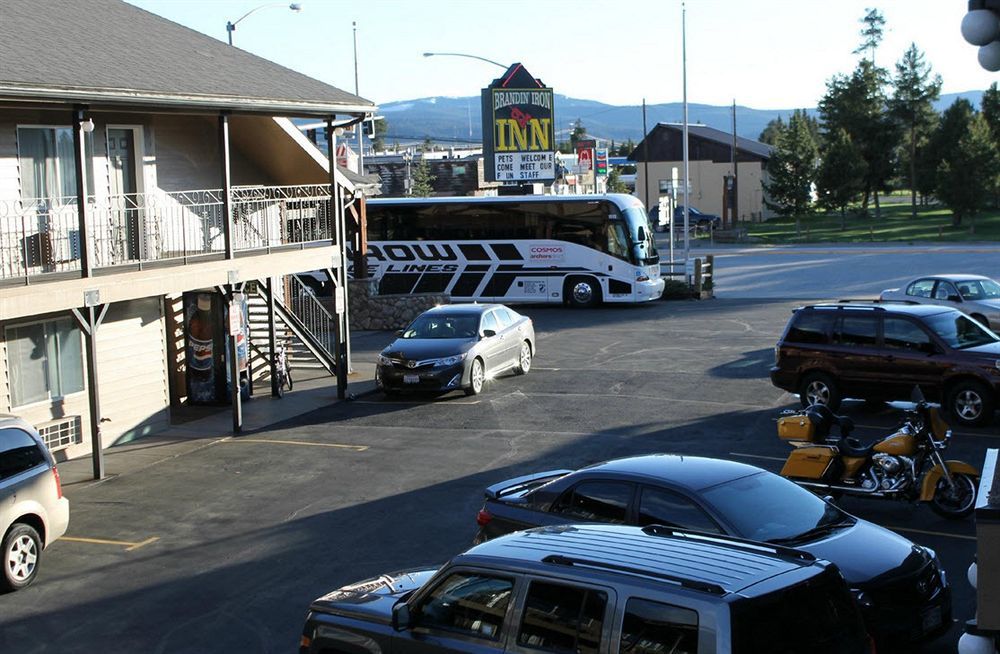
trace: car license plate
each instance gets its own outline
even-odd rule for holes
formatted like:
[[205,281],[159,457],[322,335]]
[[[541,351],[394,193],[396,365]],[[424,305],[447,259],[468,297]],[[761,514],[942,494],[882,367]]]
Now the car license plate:
[[403,382],[406,384],[415,384],[419,383],[419,375],[413,374],[405,374],[403,377]]
[[942,622],[941,607],[933,607],[922,613],[922,628],[924,633],[930,632],[940,626]]

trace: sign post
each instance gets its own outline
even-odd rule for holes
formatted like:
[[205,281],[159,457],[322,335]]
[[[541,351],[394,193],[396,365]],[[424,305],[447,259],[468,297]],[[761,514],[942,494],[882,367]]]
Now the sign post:
[[496,79],[486,88],[482,89],[483,144],[486,181],[513,183],[551,182],[555,180],[555,142],[554,91],[533,77],[519,62],[511,65],[502,77]]

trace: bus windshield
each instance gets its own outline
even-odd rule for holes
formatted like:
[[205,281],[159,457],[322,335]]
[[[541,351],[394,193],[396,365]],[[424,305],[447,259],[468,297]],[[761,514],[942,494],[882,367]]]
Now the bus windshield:
[[[653,265],[660,262],[652,228],[647,215],[640,206],[631,206],[622,211],[628,226],[630,239],[634,246],[632,261],[638,265]],[[640,226],[643,233],[644,239],[640,239]]]

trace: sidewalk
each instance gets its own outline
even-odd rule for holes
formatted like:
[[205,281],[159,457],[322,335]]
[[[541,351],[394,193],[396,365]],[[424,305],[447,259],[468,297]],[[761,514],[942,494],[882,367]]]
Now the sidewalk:
[[[232,432],[232,411],[230,406],[212,407],[185,407],[171,416],[171,427],[164,431],[104,450],[105,480],[95,481],[91,454],[57,464],[62,484],[69,487],[94,484],[141,471],[163,461],[192,453],[227,438],[236,437]],[[335,378],[320,369],[293,369],[294,390],[285,392],[284,398],[271,397],[269,379],[255,384],[253,399],[243,402],[243,437],[263,433],[272,425],[338,402]],[[392,337],[386,332],[352,332],[352,373],[348,375],[347,401],[374,392],[374,363],[378,352]]]

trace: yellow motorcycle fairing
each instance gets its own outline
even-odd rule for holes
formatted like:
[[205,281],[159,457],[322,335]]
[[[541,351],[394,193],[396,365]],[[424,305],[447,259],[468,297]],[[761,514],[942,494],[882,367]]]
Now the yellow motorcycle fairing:
[[[929,501],[933,498],[935,489],[938,481],[943,475],[943,469],[939,464],[934,467],[925,474],[922,484],[919,501]],[[978,480],[980,473],[976,468],[964,462],[956,460],[949,460],[945,462],[950,473],[960,473],[968,475]]]
[[917,446],[917,442],[916,438],[913,434],[902,432],[898,432],[885,438],[874,446],[873,451],[898,456],[911,456],[916,452]]

